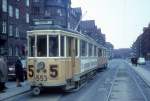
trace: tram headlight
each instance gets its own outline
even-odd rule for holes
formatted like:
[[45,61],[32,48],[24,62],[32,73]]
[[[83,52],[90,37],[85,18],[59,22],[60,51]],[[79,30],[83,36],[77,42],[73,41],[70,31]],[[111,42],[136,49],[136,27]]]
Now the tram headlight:
[[44,62],[39,62],[37,65],[37,70],[41,70],[45,68],[45,66]]

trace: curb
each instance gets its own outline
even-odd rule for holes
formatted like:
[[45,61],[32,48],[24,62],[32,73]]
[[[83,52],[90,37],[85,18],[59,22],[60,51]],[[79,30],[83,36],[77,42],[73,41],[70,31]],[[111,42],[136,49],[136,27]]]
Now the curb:
[[[128,63],[133,70],[137,73],[146,84],[150,87],[150,81],[149,81],[146,79],[145,79],[144,75],[134,68],[133,68],[132,64]],[[137,68],[138,68],[138,67],[137,66]],[[140,68],[140,67],[139,66],[139,68]]]
[[23,92],[22,92],[11,96],[0,99],[0,101],[4,101],[16,96],[24,94],[32,90],[28,90]]

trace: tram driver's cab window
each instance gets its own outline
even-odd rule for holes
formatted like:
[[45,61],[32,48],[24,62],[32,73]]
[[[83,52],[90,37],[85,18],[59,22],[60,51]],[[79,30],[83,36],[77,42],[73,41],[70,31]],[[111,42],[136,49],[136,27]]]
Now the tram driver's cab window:
[[29,55],[30,57],[34,57],[35,55],[35,36],[30,36],[29,39]]
[[39,35],[41,36],[37,36],[37,56],[40,57],[46,57],[47,55],[47,36],[45,35]]
[[49,36],[49,55],[50,57],[54,57],[58,56],[58,50],[59,52],[58,47],[58,35],[53,35]]

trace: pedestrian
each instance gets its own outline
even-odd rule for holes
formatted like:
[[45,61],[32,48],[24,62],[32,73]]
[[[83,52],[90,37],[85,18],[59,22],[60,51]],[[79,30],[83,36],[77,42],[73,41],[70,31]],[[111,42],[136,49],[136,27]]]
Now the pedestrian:
[[139,65],[138,64],[137,61],[138,63],[138,58],[136,56],[135,61],[135,66]]
[[21,87],[22,86],[20,82],[23,82],[24,80],[24,76],[22,64],[20,58],[18,58],[15,64],[15,68],[16,80],[17,87]]
[[6,88],[5,84],[7,80],[8,73],[8,69],[6,61],[6,58],[5,60],[3,56],[0,56],[0,91],[2,91],[6,89],[7,87]]

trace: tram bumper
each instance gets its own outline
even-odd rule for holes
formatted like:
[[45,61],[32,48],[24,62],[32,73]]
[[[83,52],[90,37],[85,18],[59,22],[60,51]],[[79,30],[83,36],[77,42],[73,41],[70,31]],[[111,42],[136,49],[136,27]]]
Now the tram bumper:
[[52,82],[54,83],[50,82],[42,82],[34,81],[30,81],[31,88],[32,87],[52,87],[65,86],[67,84],[66,81],[60,82]]

